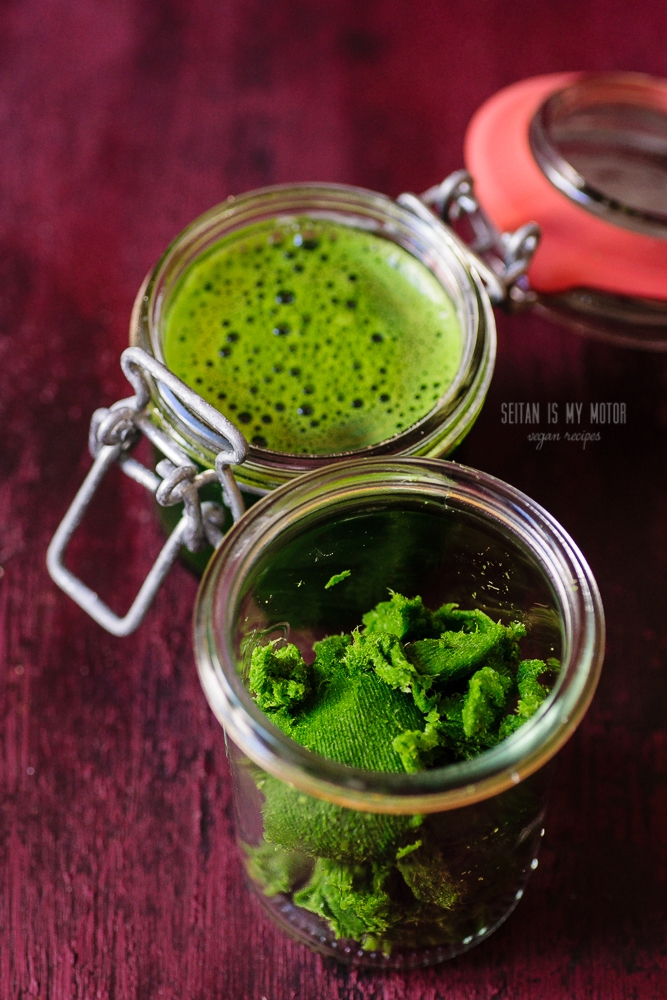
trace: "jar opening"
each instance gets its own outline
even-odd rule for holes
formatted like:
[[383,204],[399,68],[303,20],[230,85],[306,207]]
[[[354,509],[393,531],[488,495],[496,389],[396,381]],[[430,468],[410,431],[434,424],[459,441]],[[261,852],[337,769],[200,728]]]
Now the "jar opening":
[[[196,646],[200,674],[209,702],[231,738],[257,765],[308,792],[357,809],[385,812],[437,811],[485,798],[522,779],[548,761],[576,726],[593,693],[602,654],[602,611],[591,574],[565,534],[548,515],[521,494],[485,475],[440,461],[375,459],[348,463],[310,475],[266,498],[252,510],[215,555],[202,585],[196,611]],[[432,608],[451,600],[468,609],[478,607],[504,623],[519,619],[528,625],[529,645],[521,655],[532,657],[561,656],[562,674],[549,700],[514,736],[473,759],[413,774],[364,772],[310,753],[271,726],[245,688],[250,648],[271,638],[287,638],[307,655],[315,640],[352,628],[375,601],[386,599],[388,587],[412,597],[419,593]],[[324,585],[331,574],[349,570],[349,579],[330,592]]]

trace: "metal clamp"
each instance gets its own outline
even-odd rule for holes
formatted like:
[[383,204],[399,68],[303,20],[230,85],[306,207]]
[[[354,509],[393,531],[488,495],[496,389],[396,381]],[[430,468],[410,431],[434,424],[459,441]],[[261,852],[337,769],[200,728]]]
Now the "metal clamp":
[[[432,219],[432,209],[448,227],[451,236],[473,263],[485,285],[492,303],[516,309],[532,305],[536,300],[536,294],[530,289],[525,275],[539,243],[540,229],[536,222],[528,222],[512,233],[501,233],[481,207],[474,193],[474,181],[466,170],[459,170],[448,176],[442,183],[431,188],[418,197],[407,193],[399,196],[398,202],[423,218]],[[472,242],[467,244],[453,227],[465,217],[472,231]]]
[[[225,417],[144,350],[131,346],[121,356],[121,367],[135,390],[135,395],[94,412],[91,420],[89,446],[94,462],[51,542],[47,554],[47,568],[54,582],[107,631],[117,636],[127,636],[139,626],[183,545],[191,552],[199,551],[208,543],[217,548],[223,537],[224,509],[220,504],[200,501],[199,489],[215,481],[221,484],[225,504],[236,522],[244,512],[244,503],[231,467],[243,463],[249,447],[241,432]],[[184,513],[163,547],[128,612],[122,617],[115,614],[97,595],[64,565],[67,546],[108,470],[116,461],[125,474],[148,489],[162,506],[184,503]],[[147,408],[151,398],[147,376],[167,387],[193,414],[228,443],[216,456],[215,468],[199,472],[185,452],[151,421]],[[166,456],[152,472],[129,454],[143,433]]]

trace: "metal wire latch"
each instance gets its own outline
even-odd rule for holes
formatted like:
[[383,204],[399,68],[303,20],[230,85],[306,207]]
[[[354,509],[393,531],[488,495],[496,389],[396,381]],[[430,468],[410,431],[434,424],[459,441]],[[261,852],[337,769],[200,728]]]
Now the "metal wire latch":
[[[534,304],[537,295],[530,289],[525,275],[539,243],[540,229],[538,223],[530,222],[511,233],[504,233],[499,230],[481,207],[475,195],[473,177],[465,170],[459,170],[450,175],[438,185],[431,188],[418,197],[408,193],[399,195],[398,202],[421,217],[432,219],[432,209],[448,227],[450,235],[473,261],[493,304],[518,309]],[[472,235],[471,244],[466,243],[455,230],[455,224],[464,218],[468,221]]]
[[[217,480],[222,488],[223,500],[236,522],[244,512],[244,503],[231,467],[242,463],[247,456],[248,444],[238,429],[224,416],[144,350],[131,346],[121,355],[121,366],[136,395],[94,412],[91,420],[89,446],[94,462],[51,542],[47,554],[47,568],[54,582],[100,625],[115,636],[127,636],[139,626],[183,544],[192,552],[198,551],[208,543],[217,548],[223,537],[224,507],[217,503],[200,501],[199,489]],[[117,615],[86,585],[65,566],[64,559],[68,544],[111,465],[117,461],[125,474],[148,489],[163,507],[184,503],[184,513],[164,545],[128,612],[122,617]],[[226,441],[228,446],[217,454],[214,469],[198,470],[184,451],[151,421],[147,408],[151,397],[146,375],[167,388],[202,422]],[[143,433],[165,457],[153,472],[129,454]]]

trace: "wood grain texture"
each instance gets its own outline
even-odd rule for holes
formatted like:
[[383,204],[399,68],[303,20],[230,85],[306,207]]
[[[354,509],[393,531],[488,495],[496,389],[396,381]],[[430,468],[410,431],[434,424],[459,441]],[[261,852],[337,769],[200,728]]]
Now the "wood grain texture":
[[[47,543],[89,464],[85,436],[91,411],[128,393],[118,366],[134,295],[145,273],[172,237],[197,214],[227,196],[262,184],[312,179],[356,183],[390,193],[423,190],[460,164],[464,126],[479,103],[499,87],[525,75],[570,68],[633,69],[667,76],[667,7],[651,0],[562,0],[557,4],[476,0],[460,5],[430,0],[231,2],[160,0],[10,0],[0,6],[0,641],[0,996],[9,1000],[517,1000],[651,1000],[667,994],[667,634],[664,581],[667,577],[667,365],[665,360],[591,343],[528,315],[499,319],[499,361],[487,407],[457,457],[518,485],[553,512],[580,543],[600,583],[609,623],[609,652],[599,693],[584,724],[562,754],[539,868],[516,914],[487,943],[446,966],[403,974],[356,972],[319,959],[274,929],[245,890],[235,850],[223,739],[199,688],[191,649],[190,618],[197,582],[177,567],[145,625],[128,641],[107,636],[52,586],[43,567]],[[138,488],[116,475],[83,529],[73,557],[76,567],[120,608],[127,606],[161,541],[150,503]],[[537,450],[526,440],[527,428],[501,425],[500,404],[509,401],[626,401],[628,426],[602,428],[602,441],[585,449],[563,442]]]

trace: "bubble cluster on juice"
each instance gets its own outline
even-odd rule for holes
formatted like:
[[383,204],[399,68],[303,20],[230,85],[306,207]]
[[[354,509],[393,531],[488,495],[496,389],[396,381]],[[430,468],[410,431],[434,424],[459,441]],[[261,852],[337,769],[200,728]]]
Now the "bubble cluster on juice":
[[463,339],[454,307],[442,285],[425,265],[397,244],[371,231],[353,228],[334,221],[298,217],[252,224],[224,238],[190,266],[172,295],[166,310],[163,341],[165,360],[171,370],[237,424],[253,446],[288,453],[329,454],[359,449],[394,437],[427,415],[446,391],[460,366]]

